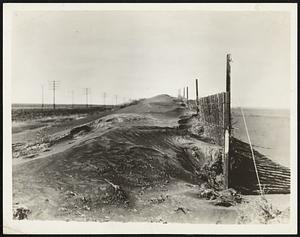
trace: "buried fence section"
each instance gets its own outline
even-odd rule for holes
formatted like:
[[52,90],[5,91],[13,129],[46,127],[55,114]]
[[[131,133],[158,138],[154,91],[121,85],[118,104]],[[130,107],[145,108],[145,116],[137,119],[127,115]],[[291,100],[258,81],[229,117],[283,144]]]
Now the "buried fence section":
[[203,135],[211,139],[215,143],[223,148],[223,164],[224,184],[224,188],[228,188],[229,164],[230,140],[230,93],[226,92],[216,94],[200,98],[198,103],[199,109],[199,118],[203,127]]
[[[249,144],[240,141],[231,136],[231,65],[232,59],[230,54],[226,54],[226,92],[224,92],[208,96],[198,99],[198,81],[196,78],[196,102],[198,118],[202,128],[202,136],[212,142],[222,147],[223,152],[222,156],[223,170],[223,177],[224,188],[232,187],[237,188],[246,192],[251,193],[251,191],[255,191],[259,188],[258,192],[263,193],[260,181],[261,178],[263,185],[269,193],[290,193],[290,172],[288,168],[282,167],[258,152],[253,150],[250,140],[249,134],[247,134],[249,142]],[[246,122],[244,117],[244,122],[246,128]]]

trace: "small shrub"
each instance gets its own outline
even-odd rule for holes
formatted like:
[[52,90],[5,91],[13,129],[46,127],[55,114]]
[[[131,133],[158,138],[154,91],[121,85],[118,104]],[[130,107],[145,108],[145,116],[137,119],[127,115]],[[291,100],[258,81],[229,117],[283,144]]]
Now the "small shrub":
[[273,207],[273,206],[269,201],[268,203],[267,199],[263,196],[262,195],[260,201],[257,202],[258,208],[258,214],[260,218],[262,223],[267,224],[272,220],[274,219],[281,214],[281,211]]

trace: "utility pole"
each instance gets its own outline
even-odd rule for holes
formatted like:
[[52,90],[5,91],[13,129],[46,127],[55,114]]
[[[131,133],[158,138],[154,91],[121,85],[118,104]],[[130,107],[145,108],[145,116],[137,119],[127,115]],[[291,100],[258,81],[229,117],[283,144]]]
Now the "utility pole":
[[50,88],[53,92],[53,108],[55,111],[55,96],[56,96],[55,92],[59,85],[58,86],[59,82],[60,81],[53,80],[49,83],[51,83]]
[[198,99],[198,79],[196,79],[196,106],[197,114],[199,114],[199,110]]
[[185,87],[183,87],[183,101],[185,98]]
[[88,109],[88,88],[85,88],[86,100],[86,106]]
[[86,97],[86,107],[88,108],[89,107],[88,100],[88,96],[90,92],[90,88],[84,88],[84,90]]
[[104,92],[103,95],[103,101],[104,107],[106,110],[106,92]]
[[44,109],[44,87],[42,84],[41,88],[42,86],[42,109]]
[[74,91],[72,90],[71,94],[72,92],[72,109],[74,106]]
[[119,96],[115,95],[116,105],[117,106],[118,102],[117,104],[118,97]]

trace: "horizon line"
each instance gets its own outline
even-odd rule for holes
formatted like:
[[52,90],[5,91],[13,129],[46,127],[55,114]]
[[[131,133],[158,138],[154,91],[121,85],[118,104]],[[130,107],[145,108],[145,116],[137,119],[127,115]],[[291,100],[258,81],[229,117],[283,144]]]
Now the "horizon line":
[[[290,110],[290,108],[288,107],[284,107],[258,106],[247,106],[239,105],[235,105],[230,107],[233,109],[237,109],[241,107],[247,109],[273,109],[286,110]],[[27,105],[31,105],[29,104],[36,105],[42,105],[42,103],[30,102],[14,102],[10,104],[13,105],[20,104]],[[108,104],[94,103],[90,103],[87,105],[96,106],[117,106],[115,105],[117,104]],[[133,99],[132,101],[128,101],[123,103],[118,103],[117,105],[122,105],[123,104],[130,103],[137,100],[142,100],[143,98],[139,99]],[[67,105],[72,106],[72,104],[70,103],[57,103],[55,104],[56,106],[63,105]],[[82,106],[86,106],[86,103],[74,103],[73,106],[79,105]],[[44,105],[49,106],[53,106],[53,104],[51,103],[44,103]]]

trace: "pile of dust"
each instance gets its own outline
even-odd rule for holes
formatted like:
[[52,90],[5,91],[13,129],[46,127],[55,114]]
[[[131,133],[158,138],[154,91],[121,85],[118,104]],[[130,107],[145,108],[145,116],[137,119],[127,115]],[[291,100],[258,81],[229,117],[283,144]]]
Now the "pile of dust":
[[92,132],[93,129],[95,128],[94,123],[93,121],[92,123],[82,124],[84,125],[77,126],[71,129],[65,134],[59,135],[60,136],[55,136],[49,141],[50,147],[62,142],[68,141],[72,139],[77,139],[86,135]]
[[13,144],[13,158],[35,158],[41,153],[48,151],[53,148],[54,150],[56,145],[62,143],[72,143],[76,140],[81,140],[83,141],[91,136],[99,136],[107,131],[112,129],[125,128],[130,129],[130,127],[145,127],[149,126],[153,127],[158,125],[163,126],[167,124],[162,122],[158,119],[150,115],[146,115],[131,113],[123,113],[119,114],[111,114],[100,118],[93,121],[69,128],[62,133],[53,134],[52,136],[44,136],[43,139],[38,139],[35,141],[27,144],[23,143],[17,143]]
[[165,94],[163,94],[151,98],[142,100],[138,103],[134,105],[129,106],[118,111],[118,113],[128,113],[147,114],[147,113],[154,114],[158,114],[162,115],[166,117],[178,117],[183,114],[186,109],[182,103],[177,99]]
[[122,127],[127,126],[127,127],[143,125],[154,125],[156,121],[155,120],[154,118],[148,115],[142,115],[134,113],[120,113],[116,114],[112,114],[99,119],[95,122],[96,124],[96,128],[105,128]]
[[[160,187],[174,180],[181,180],[195,184],[199,184],[207,180],[203,175],[202,171],[203,167],[214,166],[213,158],[217,160],[218,154],[210,154],[216,156],[209,159],[205,159],[206,154],[202,150],[197,150],[193,138],[186,136],[185,139],[188,143],[184,144],[178,143],[180,135],[176,129],[156,127],[131,127],[130,129],[121,127],[108,131],[101,136],[87,139],[65,151],[58,154],[41,159],[29,161],[21,166],[14,167],[13,174],[15,180],[25,171],[30,169],[26,182],[32,177],[31,182],[39,182],[40,185],[56,189],[71,190],[75,193],[88,193],[93,200],[103,200],[104,191],[110,196],[105,198],[106,202],[102,202],[103,205],[115,204],[116,200],[113,196],[117,193],[127,200],[133,202],[132,195],[133,190]],[[114,188],[110,190],[99,191],[96,187],[107,185],[106,180],[123,192],[112,192]]]
[[62,142],[71,140],[75,138],[77,139],[85,136],[90,135],[100,136],[100,134],[107,131],[111,129],[117,129],[123,127],[128,128],[136,126],[154,125],[157,121],[151,116],[127,113],[122,114],[113,114],[102,117],[94,121],[78,126],[72,128],[64,134],[53,138],[50,143],[51,146]]
[[[59,191],[62,196],[66,196],[67,200],[61,200],[61,206],[67,204],[73,206],[65,208],[74,210],[78,207],[86,209],[111,205],[120,205],[127,208],[132,207],[140,190],[148,190],[165,187],[168,183],[180,181],[198,185],[204,182],[216,183],[222,171],[222,164],[220,160],[222,150],[219,146],[202,142],[176,126],[168,120],[177,121],[179,117],[183,115],[185,108],[175,99],[166,95],[160,95],[127,107],[115,113],[72,128],[52,143],[54,150],[56,144],[78,138],[76,142],[67,149],[40,159],[31,160],[21,165],[14,166],[13,171],[14,190],[23,190],[29,182],[32,189],[27,198],[31,201],[40,192],[40,188]],[[78,195],[64,195],[71,192]],[[164,116],[170,116],[167,120]],[[22,194],[18,193],[19,199]],[[171,126],[162,126],[166,124]]]

